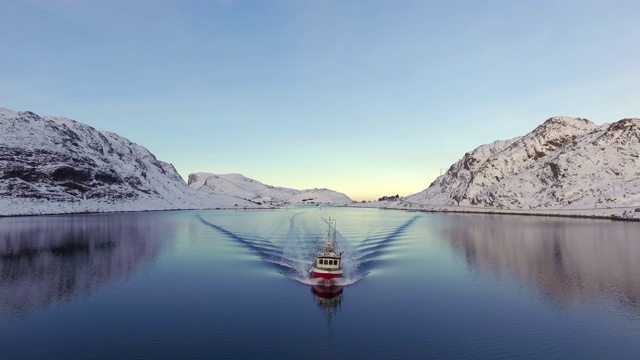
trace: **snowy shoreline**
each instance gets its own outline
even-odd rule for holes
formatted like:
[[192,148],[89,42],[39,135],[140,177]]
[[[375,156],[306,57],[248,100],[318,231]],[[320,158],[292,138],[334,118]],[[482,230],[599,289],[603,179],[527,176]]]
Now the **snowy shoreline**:
[[[355,203],[346,205],[346,207],[369,208],[375,208],[385,210],[415,211],[433,213],[477,214],[494,215],[526,216],[545,217],[572,218],[594,220],[604,220],[640,222],[640,207],[615,207],[588,209],[502,209],[467,206],[444,206],[415,204],[404,201],[390,202]],[[31,212],[7,214],[0,213],[0,218],[42,216],[79,215],[119,213],[132,213],[162,211],[225,210],[275,210],[282,209],[282,207],[199,207],[175,208],[152,208],[126,209],[122,203],[112,209],[90,209],[92,210],[64,209],[60,212],[50,212],[51,208],[45,209],[33,208]],[[345,207],[345,205],[332,205],[324,204],[325,207]],[[2,207],[2,200],[0,200],[0,207]]]
[[197,211],[195,210],[210,211],[235,210],[241,211],[248,210],[276,210],[279,208],[249,207],[240,209],[236,208],[222,208],[218,207],[216,208],[193,208],[159,209],[135,210],[124,210],[102,211],[73,212],[51,213],[36,213],[14,214],[0,214],[0,219],[5,218],[27,217],[46,216],[54,216],[77,215],[113,214],[132,213],[160,212],[183,211]]
[[400,201],[390,202],[358,203],[348,205],[352,207],[375,208],[393,210],[418,211],[422,212],[439,213],[475,214],[498,215],[527,216],[570,218],[625,221],[631,221],[640,222],[640,207],[636,206],[618,207],[608,207],[588,209],[504,209],[469,206],[452,206],[430,205],[411,203],[401,200]]
[[242,205],[237,206],[229,204],[184,204],[184,206],[169,206],[161,201],[150,201],[148,198],[141,201],[129,201],[117,203],[107,203],[94,200],[88,200],[81,202],[54,202],[42,200],[30,199],[0,199],[0,218],[7,217],[63,215],[94,214],[143,212],[158,211],[208,210],[235,210],[273,209],[273,207],[261,206],[252,206],[246,203]]

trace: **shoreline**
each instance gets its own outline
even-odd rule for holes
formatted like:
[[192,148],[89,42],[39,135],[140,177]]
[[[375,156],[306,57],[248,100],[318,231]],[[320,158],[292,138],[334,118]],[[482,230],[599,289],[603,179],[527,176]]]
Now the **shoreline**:
[[412,210],[410,209],[384,208],[379,208],[386,210],[398,210],[422,212],[435,213],[444,213],[467,214],[494,215],[519,216],[549,217],[560,218],[570,218],[581,219],[600,220],[623,221],[636,222],[640,222],[640,218],[626,218],[613,214],[608,216],[604,215],[573,214],[545,213],[534,213],[499,211],[494,211],[488,210],[484,211],[480,210],[476,211],[454,210],[417,209]]
[[[473,214],[494,215],[523,216],[546,217],[583,219],[590,220],[601,220],[635,222],[640,222],[640,206],[613,207],[584,209],[504,209],[468,206],[448,206],[419,204],[402,200],[393,202],[381,202],[342,204],[331,205],[323,203],[324,207],[372,208],[384,210],[394,210],[433,213]],[[83,215],[121,213],[130,213],[180,211],[195,211],[200,210],[205,211],[228,210],[279,210],[287,207],[231,207],[219,206],[217,207],[194,207],[159,209],[105,209],[101,211],[90,210],[86,211],[38,212],[18,214],[0,214],[0,218],[44,216]]]
[[[82,210],[73,210],[69,208],[61,212],[37,212],[42,209],[38,207],[33,207],[31,212],[7,214],[0,213],[0,219],[5,218],[25,217],[44,216],[84,215],[127,213],[160,212],[177,211],[207,211],[230,210],[238,211],[255,210],[273,210],[286,209],[287,206],[291,207],[292,205],[282,206],[257,206],[253,207],[249,206],[226,206],[201,207],[165,208],[150,208],[130,209],[107,208],[100,210],[93,209],[84,211]],[[347,204],[339,205],[340,204],[332,205],[327,204],[317,205],[296,204],[292,206],[308,207],[345,207]],[[64,204],[62,203],[52,203],[55,204]]]
[[640,222],[640,206],[610,207],[586,209],[504,209],[480,207],[468,206],[456,206],[430,205],[413,203],[401,200],[400,201],[381,203],[382,202],[352,204],[348,206],[367,208],[374,208],[390,210],[398,210],[439,213],[474,214],[497,215],[522,216],[548,217],[586,219],[619,221],[636,222]]

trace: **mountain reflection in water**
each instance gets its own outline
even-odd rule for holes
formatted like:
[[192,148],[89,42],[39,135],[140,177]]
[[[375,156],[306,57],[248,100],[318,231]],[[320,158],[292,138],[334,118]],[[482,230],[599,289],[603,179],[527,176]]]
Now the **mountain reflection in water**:
[[565,306],[602,302],[612,299],[635,313],[640,313],[640,240],[637,236],[639,224],[586,220],[564,219],[532,219],[503,217],[477,216],[474,220],[474,226],[470,226],[469,218],[462,219],[464,226],[455,226],[445,231],[453,249],[463,256],[470,269],[488,272],[502,276],[509,276],[532,285],[556,303]]
[[51,306],[67,301],[76,296],[86,296],[107,284],[125,280],[130,273],[151,262],[161,252],[164,239],[174,231],[170,223],[154,221],[145,214],[112,214],[106,215],[50,216],[0,219],[0,316],[21,316],[40,306]]

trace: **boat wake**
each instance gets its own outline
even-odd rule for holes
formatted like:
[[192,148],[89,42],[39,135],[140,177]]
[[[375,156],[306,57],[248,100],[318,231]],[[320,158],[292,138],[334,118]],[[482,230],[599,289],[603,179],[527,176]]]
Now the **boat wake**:
[[199,215],[195,217],[203,224],[215,230],[226,238],[244,246],[258,254],[262,260],[274,266],[281,274],[300,283],[313,286],[318,285],[347,286],[354,284],[366,277],[376,259],[383,254],[396,238],[400,236],[414,223],[418,216],[414,217],[397,227],[375,229],[362,239],[354,239],[348,240],[340,231],[336,231],[336,240],[338,249],[343,252],[343,276],[329,281],[311,277],[309,271],[316,254],[321,250],[324,244],[324,236],[326,232],[326,222],[315,213],[302,211],[294,214],[288,213],[288,224],[282,226],[287,229],[271,232],[269,236],[247,233],[247,229],[235,229],[231,226],[222,226]]

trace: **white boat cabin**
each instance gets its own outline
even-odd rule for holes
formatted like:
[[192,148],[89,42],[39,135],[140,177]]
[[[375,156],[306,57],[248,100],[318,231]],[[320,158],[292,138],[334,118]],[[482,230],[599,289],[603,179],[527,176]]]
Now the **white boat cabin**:
[[330,257],[317,257],[314,262],[313,266],[319,269],[326,270],[338,270],[342,268],[341,260],[340,258]]

